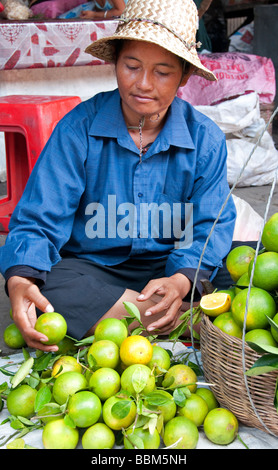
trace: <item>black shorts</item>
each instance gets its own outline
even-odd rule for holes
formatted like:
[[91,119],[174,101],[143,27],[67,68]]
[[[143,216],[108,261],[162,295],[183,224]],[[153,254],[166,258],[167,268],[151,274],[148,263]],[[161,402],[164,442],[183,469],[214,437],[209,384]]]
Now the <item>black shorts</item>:
[[68,334],[76,339],[81,339],[84,335],[117,301],[122,296],[126,289],[130,289],[135,291],[140,292],[151,279],[159,278],[165,276],[165,266],[167,258],[153,260],[131,259],[115,266],[103,266],[84,259],[80,259],[73,257],[65,257],[56,265],[52,269],[47,275],[46,283],[41,289],[42,294],[46,297],[53,306],[55,310],[63,315],[67,322],[68,328]]
[[[84,335],[118,300],[122,296],[126,289],[131,289],[139,293],[151,279],[156,279],[165,276],[165,265],[167,261],[167,257],[151,260],[133,258],[115,266],[103,266],[84,259],[80,259],[73,257],[64,257],[47,275],[46,282],[41,291],[53,306],[55,310],[63,315],[67,322],[68,328],[68,334],[76,339],[81,339]],[[233,282],[226,268],[224,259],[223,266],[218,272],[212,283],[215,288],[222,289],[229,287]],[[234,242],[232,248],[243,244],[256,247],[257,242]]]

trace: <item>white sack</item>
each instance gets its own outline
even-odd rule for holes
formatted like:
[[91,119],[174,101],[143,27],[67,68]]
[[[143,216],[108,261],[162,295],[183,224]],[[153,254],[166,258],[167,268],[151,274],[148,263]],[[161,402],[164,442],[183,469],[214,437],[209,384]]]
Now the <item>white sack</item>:
[[[278,166],[278,152],[274,144],[272,137],[266,129],[255,151],[254,148],[266,125],[265,121],[260,115],[259,98],[256,92],[240,96],[232,100],[226,100],[217,105],[211,106],[195,106],[198,110],[209,117],[219,126],[226,136],[228,156],[227,159],[227,170],[228,182],[231,186],[236,182],[236,187],[259,186],[271,184],[274,178],[275,172]],[[246,162],[249,158],[252,152],[252,156],[238,181],[239,176]]]
[[233,236],[233,241],[255,241],[259,239],[260,235],[263,225],[263,218],[253,209],[249,203],[242,199],[232,194],[232,197],[235,204],[236,208],[237,215],[235,225]]

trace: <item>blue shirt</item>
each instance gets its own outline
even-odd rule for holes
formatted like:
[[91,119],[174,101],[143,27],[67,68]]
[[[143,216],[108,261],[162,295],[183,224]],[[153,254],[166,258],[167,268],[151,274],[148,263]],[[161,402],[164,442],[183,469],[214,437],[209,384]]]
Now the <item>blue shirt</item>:
[[[167,257],[165,276],[169,276],[184,269],[196,269],[207,237],[229,191],[226,175],[226,145],[224,133],[209,119],[184,101],[176,97],[169,109],[166,122],[160,133],[139,162],[139,151],[128,132],[121,109],[121,104],[118,89],[110,92],[101,93],[77,106],[58,123],[37,162],[28,181],[23,195],[12,216],[5,245],[0,250],[0,267],[3,275],[13,266],[27,266],[43,271],[50,271],[65,253],[106,265],[113,265],[123,262],[130,257],[153,258]],[[230,197],[210,238],[201,265],[202,270],[215,273],[231,246],[236,213],[233,201]],[[186,236],[186,243],[179,243],[178,227]],[[193,233],[190,226],[193,217]],[[177,220],[177,227],[171,226]]]

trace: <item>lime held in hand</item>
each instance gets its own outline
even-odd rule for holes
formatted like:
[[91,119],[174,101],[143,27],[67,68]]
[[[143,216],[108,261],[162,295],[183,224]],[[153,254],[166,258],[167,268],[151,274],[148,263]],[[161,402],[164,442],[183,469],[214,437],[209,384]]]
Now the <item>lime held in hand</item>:
[[39,316],[36,322],[35,326],[35,330],[47,336],[48,340],[43,342],[43,344],[52,345],[59,343],[65,336],[67,332],[67,324],[63,316],[56,312],[50,312],[48,313],[44,313]]

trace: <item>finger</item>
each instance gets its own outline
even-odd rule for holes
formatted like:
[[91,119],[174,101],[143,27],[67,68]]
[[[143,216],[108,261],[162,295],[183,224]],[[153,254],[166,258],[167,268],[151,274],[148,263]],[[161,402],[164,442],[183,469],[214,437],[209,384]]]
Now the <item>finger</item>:
[[161,279],[157,280],[151,280],[142,290],[137,298],[138,301],[147,300],[149,299],[155,294],[163,295],[164,291],[165,293],[165,288],[164,284]]
[[169,310],[174,306],[175,309],[179,310],[182,304],[182,301],[179,297],[178,298],[174,292],[170,291],[158,302],[146,310],[148,311],[145,312],[145,316],[150,316],[158,314],[164,311],[168,314],[168,313],[173,310]]
[[156,329],[160,330],[165,327],[170,328],[170,326],[175,326],[177,314],[178,314],[180,306],[180,302],[178,301],[173,303],[166,313],[158,320],[150,324],[147,328],[148,331],[152,331]]
[[28,346],[32,348],[42,350],[46,352],[54,352],[58,351],[58,346],[56,345],[48,345],[43,343],[48,340],[48,338],[35,330],[29,327],[24,331],[23,336]]

